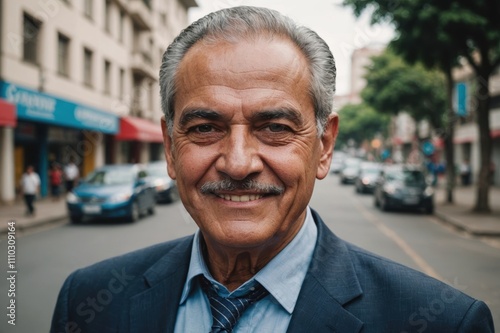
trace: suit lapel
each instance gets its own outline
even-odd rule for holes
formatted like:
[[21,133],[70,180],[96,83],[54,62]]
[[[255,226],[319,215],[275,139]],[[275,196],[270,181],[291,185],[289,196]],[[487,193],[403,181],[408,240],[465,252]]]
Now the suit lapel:
[[141,293],[134,296],[130,299],[130,333],[159,332],[172,333],[174,330],[176,317],[179,303],[186,277],[189,265],[192,241],[192,237],[180,244],[163,257],[144,274],[145,282],[150,288]]
[[318,240],[309,269],[300,292],[287,333],[312,332],[332,332],[353,333],[361,331],[363,323],[342,306],[361,295],[362,291],[347,249],[344,243],[333,234],[325,225],[317,213],[313,211],[313,216],[318,228]]

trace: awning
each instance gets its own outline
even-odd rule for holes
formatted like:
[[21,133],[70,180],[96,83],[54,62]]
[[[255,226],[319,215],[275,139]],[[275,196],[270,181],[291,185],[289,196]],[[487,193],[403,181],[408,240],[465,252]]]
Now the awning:
[[163,137],[159,121],[157,124],[145,119],[134,117],[121,117],[120,120],[120,131],[116,136],[116,140],[127,141],[157,142],[158,143],[163,142]]
[[0,99],[0,126],[15,127],[16,127],[17,121],[16,109],[15,105],[12,104],[2,99]]

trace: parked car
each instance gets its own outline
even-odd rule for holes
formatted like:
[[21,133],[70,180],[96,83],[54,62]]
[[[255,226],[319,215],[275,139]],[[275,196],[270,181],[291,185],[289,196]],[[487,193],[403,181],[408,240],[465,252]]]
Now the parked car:
[[385,211],[395,208],[406,208],[423,209],[426,213],[431,214],[434,212],[434,191],[430,184],[426,179],[426,175],[424,170],[417,167],[397,165],[384,168],[376,184],[374,195],[374,205]]
[[379,163],[371,162],[362,162],[357,177],[355,181],[355,189],[357,193],[373,193],[375,186],[377,180],[380,175],[381,170],[381,166]]
[[166,161],[155,161],[157,162],[152,162],[147,165],[147,170],[152,183],[155,188],[155,197],[157,202],[163,202],[170,203],[178,200],[179,196],[177,188],[176,181],[170,178],[167,172],[167,166]]
[[339,173],[339,179],[341,184],[354,184],[356,178],[358,174],[361,162],[362,162],[359,158],[349,157],[344,160],[343,165]]
[[330,168],[330,173],[338,174],[340,171],[343,165],[343,163],[346,157],[346,155],[344,152],[340,151],[334,151],[333,154],[331,163]]
[[131,222],[136,221],[148,212],[151,215],[155,213],[155,190],[148,178],[148,174],[143,165],[133,164],[124,164],[120,165],[109,165],[96,169],[80,182],[80,184],[67,194],[66,200],[70,219],[74,223],[79,223],[85,218],[126,218]]

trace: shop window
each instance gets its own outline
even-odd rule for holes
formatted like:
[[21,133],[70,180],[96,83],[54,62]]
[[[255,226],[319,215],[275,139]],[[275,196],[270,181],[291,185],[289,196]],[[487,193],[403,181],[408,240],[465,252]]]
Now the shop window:
[[41,23],[30,16],[24,13],[23,22],[23,60],[30,63],[34,64],[38,64],[39,51],[38,47],[39,43],[39,36],[41,29]]
[[69,49],[70,39],[67,37],[59,33],[58,36],[58,74],[62,75],[63,76],[69,76]]

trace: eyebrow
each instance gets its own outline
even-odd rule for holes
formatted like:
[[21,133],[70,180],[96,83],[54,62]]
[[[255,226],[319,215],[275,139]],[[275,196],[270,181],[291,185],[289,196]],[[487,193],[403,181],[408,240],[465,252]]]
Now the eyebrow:
[[192,120],[198,118],[216,121],[222,119],[222,115],[217,112],[211,110],[203,109],[194,109],[183,113],[179,121],[180,126],[184,126]]
[[[261,111],[257,112],[251,116],[251,121],[254,122],[265,121],[279,119],[284,119],[288,120],[292,122],[296,125],[301,125],[303,122],[303,118],[301,113],[293,109],[285,108],[279,108],[281,109],[269,110]],[[185,112],[181,116],[179,122],[180,126],[184,126],[194,119],[203,119],[215,121],[221,121],[224,117],[220,113],[212,110],[206,109],[194,109]]]
[[281,109],[261,111],[256,113],[251,117],[254,122],[279,119],[284,119],[288,120],[292,122],[296,125],[301,125],[303,122],[303,118],[301,113],[295,110],[287,108],[281,108]]

